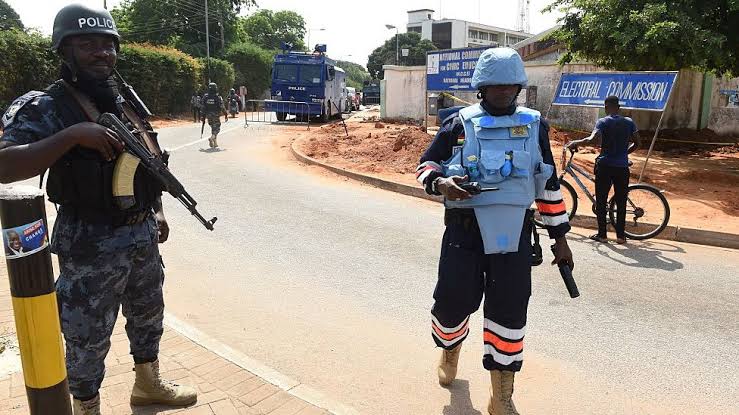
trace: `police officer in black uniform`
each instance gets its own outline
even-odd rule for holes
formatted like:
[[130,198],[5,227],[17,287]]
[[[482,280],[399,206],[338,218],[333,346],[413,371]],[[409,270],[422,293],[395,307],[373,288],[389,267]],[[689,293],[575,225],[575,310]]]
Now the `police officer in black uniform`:
[[52,38],[53,48],[62,59],[61,78],[43,92],[32,91],[17,99],[2,117],[3,133],[0,143],[0,182],[8,183],[43,174],[48,169],[47,191],[50,202],[60,205],[54,228],[51,250],[58,256],[60,269],[57,285],[61,324],[66,343],[66,358],[69,386],[74,399],[74,415],[100,415],[99,390],[105,374],[104,361],[110,347],[110,338],[121,305],[135,367],[136,378],[130,400],[133,405],[155,404],[187,405],[197,401],[195,389],[163,380],[160,375],[158,358],[160,338],[163,332],[163,270],[157,244],[167,241],[169,230],[160,201],[162,189],[146,171],[137,171],[133,183],[135,201],[133,205],[124,207],[116,203],[113,193],[113,179],[117,160],[124,147],[113,132],[95,122],[99,113],[112,113],[137,132],[138,138],[155,154],[162,154],[150,125],[138,114],[132,97],[123,90],[113,75],[120,39],[113,19],[107,11],[79,5],[69,5],[60,10],[55,19]]
[[211,128],[212,133],[209,142],[211,148],[218,148],[217,140],[217,136],[220,131],[221,124],[220,121],[220,113],[226,117],[224,122],[228,122],[228,115],[225,108],[223,98],[218,94],[217,83],[211,82],[208,86],[208,92],[203,97],[202,101],[204,116],[206,117]]

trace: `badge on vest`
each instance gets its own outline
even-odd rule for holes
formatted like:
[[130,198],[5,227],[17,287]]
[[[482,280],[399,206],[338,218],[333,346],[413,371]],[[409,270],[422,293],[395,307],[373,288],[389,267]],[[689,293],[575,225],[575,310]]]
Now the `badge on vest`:
[[512,138],[518,138],[529,137],[529,134],[528,127],[525,125],[521,126],[517,126],[511,127],[509,129],[511,139]]

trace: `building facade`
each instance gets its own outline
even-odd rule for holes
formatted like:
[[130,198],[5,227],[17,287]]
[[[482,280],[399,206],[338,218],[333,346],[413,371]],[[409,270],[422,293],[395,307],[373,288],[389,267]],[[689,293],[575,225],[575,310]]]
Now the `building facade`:
[[510,46],[523,41],[531,36],[532,34],[477,23],[454,19],[434,20],[434,9],[421,9],[408,11],[407,31],[421,34],[422,39],[431,40],[438,49],[449,49],[491,46]]
[[566,48],[561,44],[552,39],[547,38],[549,35],[562,26],[558,25],[513,45],[512,48],[515,48],[524,61],[547,62],[556,62],[562,54],[566,52]]

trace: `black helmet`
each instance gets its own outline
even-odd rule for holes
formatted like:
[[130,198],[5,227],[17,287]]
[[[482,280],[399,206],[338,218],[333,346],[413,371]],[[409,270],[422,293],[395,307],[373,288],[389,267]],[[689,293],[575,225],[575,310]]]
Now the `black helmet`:
[[235,89],[233,88],[231,88],[229,92],[233,94],[235,94]]
[[79,4],[73,4],[63,7],[57,14],[54,21],[52,37],[52,50],[58,50],[63,40],[69,36],[89,34],[102,34],[114,36],[117,46],[120,41],[120,36],[118,32],[114,21],[111,15],[107,10],[94,8]]
[[213,82],[210,82],[208,85],[208,91],[212,93],[218,92],[217,91],[217,84]]

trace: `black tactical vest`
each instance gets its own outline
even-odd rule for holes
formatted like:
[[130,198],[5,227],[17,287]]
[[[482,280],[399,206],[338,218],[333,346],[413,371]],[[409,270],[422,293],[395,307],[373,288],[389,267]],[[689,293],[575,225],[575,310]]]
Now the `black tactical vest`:
[[[59,159],[50,169],[46,188],[49,200],[59,205],[74,207],[80,216],[88,216],[92,219],[106,216],[117,217],[124,215],[132,215],[152,208],[154,201],[161,196],[163,189],[144,168],[137,168],[134,179],[134,194],[136,202],[130,209],[122,210],[113,201],[113,173],[116,161],[104,161],[97,151],[76,146]],[[64,86],[58,81],[48,87],[46,93],[52,97],[65,128],[88,120],[80,105],[66,90]]]

